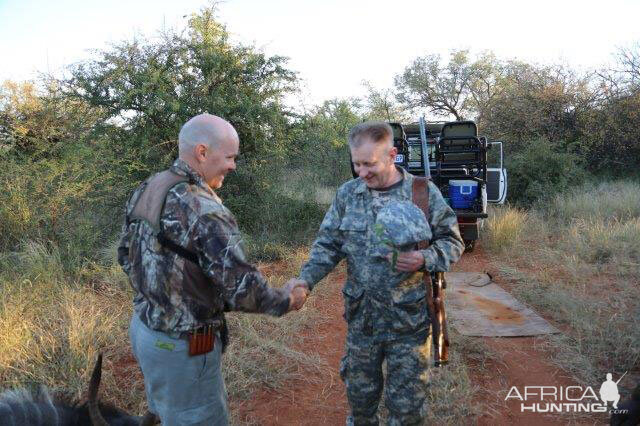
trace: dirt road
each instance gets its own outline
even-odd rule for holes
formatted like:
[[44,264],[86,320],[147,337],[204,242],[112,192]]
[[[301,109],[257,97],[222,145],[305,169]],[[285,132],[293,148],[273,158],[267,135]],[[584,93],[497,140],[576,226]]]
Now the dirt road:
[[[335,274],[329,282],[324,284],[327,288],[322,303],[315,303],[325,321],[305,330],[305,339],[301,351],[318,354],[325,365],[308,372],[300,372],[298,376],[277,390],[258,389],[250,400],[239,403],[239,420],[245,424],[274,425],[344,425],[348,409],[343,385],[338,374],[339,361],[342,354],[346,330],[344,321],[341,288],[345,278],[343,274]],[[540,339],[534,338],[485,338],[484,342],[493,354],[483,366],[473,364],[474,360],[469,360],[472,381],[477,388],[475,404],[483,408],[473,419],[465,419],[465,424],[492,425],[539,425],[592,424],[596,421],[573,420],[564,415],[546,415],[520,412],[520,401],[515,400],[503,401],[512,385],[521,389],[532,385],[566,386],[577,384],[558,368],[553,365],[548,354],[539,348]],[[489,271],[498,283],[502,284],[499,275],[491,268],[482,250],[478,248],[475,253],[465,254],[454,270],[468,272]]]
[[304,337],[302,347],[296,348],[308,354],[317,354],[322,362],[317,368],[306,371],[300,371],[295,378],[276,390],[259,388],[250,401],[236,402],[239,407],[239,418],[242,423],[270,426],[297,425],[344,425],[348,409],[344,386],[338,374],[346,333],[346,324],[342,316],[344,311],[341,289],[345,279],[344,273],[331,274],[322,293],[322,300],[315,300],[313,309],[319,310],[321,321],[304,330]]
[[[522,393],[525,386],[544,386],[563,387],[577,385],[565,372],[553,364],[548,353],[543,350],[543,339],[536,337],[521,337],[519,338],[483,338],[483,342],[488,348],[491,355],[483,366],[476,366],[470,359],[469,364],[472,381],[478,388],[475,402],[484,408],[477,418],[477,424],[483,426],[499,426],[503,425],[534,426],[578,424],[594,424],[596,417],[591,421],[584,419],[572,419],[566,414],[545,414],[526,412],[521,412],[521,401],[511,398],[505,402],[505,398],[513,385]],[[454,266],[453,270],[463,272],[489,272],[495,282],[509,291],[509,285],[489,263],[481,248],[472,253],[465,253],[459,263]],[[538,312],[544,317],[544,313]]]

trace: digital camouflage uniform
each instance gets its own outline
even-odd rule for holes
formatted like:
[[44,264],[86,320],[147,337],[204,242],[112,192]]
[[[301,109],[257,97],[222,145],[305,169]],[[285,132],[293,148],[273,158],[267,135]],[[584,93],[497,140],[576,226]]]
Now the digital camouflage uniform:
[[464,247],[458,228],[456,216],[434,184],[429,181],[429,218],[428,225],[424,214],[412,201],[412,175],[401,169],[404,179],[386,191],[368,189],[362,178],[351,180],[340,187],[324,219],[312,248],[309,261],[303,266],[300,276],[312,287],[332,270],[341,259],[346,258],[348,275],[343,291],[348,328],[345,352],[341,365],[341,375],[346,385],[351,414],[347,422],[359,425],[378,425],[377,409],[383,386],[382,361],[387,361],[387,380],[385,386],[385,403],[389,411],[389,425],[407,425],[420,424],[424,417],[430,348],[428,344],[429,325],[422,272],[406,273],[393,270],[387,258],[394,247],[402,251],[414,250],[418,240],[429,240],[430,245],[423,253],[428,271],[447,271],[452,263],[459,259]]
[[[134,291],[134,316],[130,330],[132,346],[143,372],[150,410],[162,417],[163,424],[228,424],[226,394],[220,371],[220,336],[216,337],[215,351],[189,358],[185,338],[188,332],[205,325],[221,330],[224,311],[258,312],[279,316],[287,312],[290,298],[283,290],[271,288],[257,269],[246,261],[236,220],[214,192],[193,169],[178,158],[169,169],[176,174],[189,178],[189,182],[178,183],[168,191],[159,221],[164,234],[169,240],[197,255],[197,264],[182,257],[160,244],[152,225],[144,220],[131,220],[134,206],[154,177],[149,178],[134,192],[126,206],[126,216],[118,251],[118,260],[129,277]],[[199,283],[200,292],[190,293],[194,280]]]

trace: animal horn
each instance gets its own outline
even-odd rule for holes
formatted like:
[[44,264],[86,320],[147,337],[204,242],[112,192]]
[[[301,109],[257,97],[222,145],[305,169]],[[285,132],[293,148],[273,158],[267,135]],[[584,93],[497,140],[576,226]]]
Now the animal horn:
[[140,426],[151,426],[155,425],[158,421],[158,419],[156,415],[148,411],[147,411],[145,415],[142,419],[140,423]]
[[109,426],[109,425],[100,412],[98,405],[97,396],[101,378],[102,354],[99,354],[89,383],[88,406],[90,416],[93,426]]

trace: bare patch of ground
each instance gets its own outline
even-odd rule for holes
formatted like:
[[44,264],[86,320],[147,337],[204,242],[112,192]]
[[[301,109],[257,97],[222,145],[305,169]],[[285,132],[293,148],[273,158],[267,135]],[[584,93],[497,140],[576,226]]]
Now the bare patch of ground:
[[[475,402],[485,408],[478,418],[478,425],[515,425],[524,426],[580,424],[594,424],[598,419],[602,422],[602,418],[597,416],[576,418],[566,414],[546,414],[526,412],[521,412],[521,401],[511,398],[504,400],[512,386],[516,386],[521,393],[525,386],[577,386],[577,382],[552,362],[550,355],[545,349],[545,337],[511,337],[509,338],[482,338],[484,343],[491,351],[493,357],[485,361],[483,367],[479,368],[470,360],[470,372],[473,383],[480,389],[476,392]],[[464,272],[488,272],[493,280],[508,290],[508,286],[501,279],[496,269],[492,267],[482,249],[478,248],[472,253],[466,253],[452,270]]]
[[338,374],[346,333],[346,324],[342,316],[344,312],[341,289],[345,279],[344,272],[336,272],[327,278],[324,289],[318,289],[318,294],[314,294],[304,309],[315,309],[322,320],[307,326],[302,330],[303,338],[302,343],[296,349],[309,354],[314,353],[321,361],[315,368],[297,372],[294,377],[277,388],[262,387],[255,392],[249,400],[231,402],[236,414],[234,417],[242,424],[269,425],[336,425],[344,424],[348,410],[344,386]]

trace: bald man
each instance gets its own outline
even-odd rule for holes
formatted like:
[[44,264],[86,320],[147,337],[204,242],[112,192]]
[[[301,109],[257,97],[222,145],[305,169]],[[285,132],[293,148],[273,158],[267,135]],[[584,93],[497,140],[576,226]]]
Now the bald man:
[[134,191],[126,206],[125,218],[118,254],[119,263],[127,274],[134,291],[134,311],[129,330],[133,352],[142,369],[150,412],[159,416],[163,425],[228,425],[226,393],[220,368],[222,352],[228,340],[224,311],[258,312],[278,316],[301,307],[307,296],[306,289],[292,285],[282,289],[271,288],[257,269],[246,261],[236,220],[214,191],[223,185],[224,177],[236,168],[235,160],[239,149],[239,138],[233,126],[222,118],[202,113],[185,123],[179,134],[179,157],[170,168],[149,178]]

